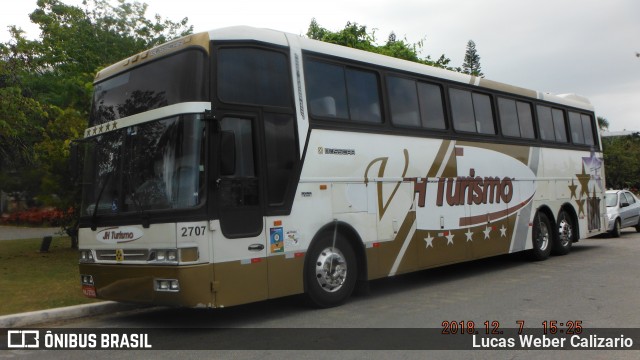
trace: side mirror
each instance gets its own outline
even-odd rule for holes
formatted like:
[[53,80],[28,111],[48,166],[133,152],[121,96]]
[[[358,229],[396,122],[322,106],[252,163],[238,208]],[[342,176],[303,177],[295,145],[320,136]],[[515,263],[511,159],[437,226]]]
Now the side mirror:
[[220,149],[220,176],[230,176],[235,174],[236,160],[236,149],[235,134],[231,131],[222,131],[220,135],[220,142],[221,140]]
[[629,203],[625,201],[621,202],[620,206],[621,208],[628,207],[629,205]]

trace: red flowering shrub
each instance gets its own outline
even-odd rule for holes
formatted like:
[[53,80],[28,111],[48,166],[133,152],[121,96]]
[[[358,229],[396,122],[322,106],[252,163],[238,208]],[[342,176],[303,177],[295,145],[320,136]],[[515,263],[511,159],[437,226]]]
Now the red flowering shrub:
[[1,221],[3,224],[20,225],[54,226],[59,226],[73,214],[73,209],[71,208],[66,211],[53,208],[43,208],[41,209],[35,208],[25,210],[11,213],[2,217]]

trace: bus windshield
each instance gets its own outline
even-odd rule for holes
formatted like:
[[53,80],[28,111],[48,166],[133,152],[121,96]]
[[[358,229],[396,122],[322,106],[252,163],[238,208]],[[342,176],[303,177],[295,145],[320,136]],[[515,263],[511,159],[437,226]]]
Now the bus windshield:
[[206,101],[208,97],[206,56],[202,51],[193,49],[175,54],[143,65],[95,84],[90,121],[90,127],[154,109],[182,102],[199,101]]
[[201,115],[183,115],[137,125],[100,135],[87,144],[84,171],[82,216],[86,216],[143,212],[150,210],[181,209],[196,207],[204,201],[204,152],[204,123],[201,119]]

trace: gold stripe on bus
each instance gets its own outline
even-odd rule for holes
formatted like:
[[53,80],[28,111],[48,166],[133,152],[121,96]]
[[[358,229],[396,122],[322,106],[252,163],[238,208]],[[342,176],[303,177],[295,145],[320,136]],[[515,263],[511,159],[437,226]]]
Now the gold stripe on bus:
[[458,141],[457,145],[464,146],[470,146],[483,149],[492,150],[504,154],[508,155],[528,166],[529,161],[530,151],[530,147],[527,146],[499,144],[488,142],[480,142]]
[[[512,94],[520,95],[531,98],[536,99],[539,94],[535,91],[527,89],[494,81],[483,78],[479,78],[478,86],[481,87],[493,90],[496,90]],[[472,80],[475,82],[476,80]]]
[[215,303],[216,307],[223,307],[248,303],[267,299],[268,295],[268,282],[267,261],[259,257],[260,261],[252,262],[248,265],[244,265],[241,261],[233,261],[218,263],[214,263],[214,279]]
[[519,204],[514,206],[510,206],[506,209],[503,210],[485,214],[460,218],[459,223],[460,226],[471,226],[479,224],[484,222],[497,220],[511,215],[519,211],[523,207],[527,205],[533,198],[533,194],[532,196]]
[[438,151],[430,168],[427,174],[427,178],[432,178],[438,176],[438,172],[443,162],[449,148],[452,142],[451,140],[443,140]]
[[[107,299],[117,301],[173,306],[200,307],[204,306],[208,307],[213,305],[213,295],[209,285],[213,279],[213,264],[192,265],[188,266],[125,265],[79,264],[80,274],[91,274],[94,281],[98,298]],[[153,283],[157,279],[178,279],[180,286],[180,292],[163,292],[155,291]]]
[[[405,240],[410,242],[410,239],[407,239],[416,219],[416,215],[415,211],[409,211],[406,216],[400,228],[393,241],[381,243],[379,249],[378,258],[379,272],[385,276],[389,275],[397,259],[400,254]],[[409,248],[405,251],[395,272],[397,274],[403,273],[417,268],[417,260],[414,250],[409,243]],[[409,253],[409,257],[405,255]]]
[[268,294],[268,298],[276,298],[301,293],[304,291],[303,277],[304,271],[304,253],[300,253],[301,256],[296,255],[289,257],[285,254],[281,254],[268,257],[268,281],[269,285]]

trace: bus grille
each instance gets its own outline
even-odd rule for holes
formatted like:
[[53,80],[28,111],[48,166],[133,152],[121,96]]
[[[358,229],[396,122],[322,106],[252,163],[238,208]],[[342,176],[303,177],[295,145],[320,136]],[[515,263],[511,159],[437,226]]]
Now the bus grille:
[[[149,261],[149,250],[145,249],[123,249],[123,255],[124,261]],[[116,261],[116,250],[96,250],[96,254],[97,260],[105,260]]]

